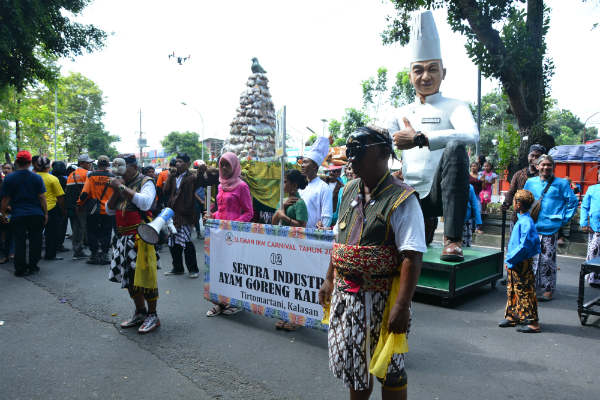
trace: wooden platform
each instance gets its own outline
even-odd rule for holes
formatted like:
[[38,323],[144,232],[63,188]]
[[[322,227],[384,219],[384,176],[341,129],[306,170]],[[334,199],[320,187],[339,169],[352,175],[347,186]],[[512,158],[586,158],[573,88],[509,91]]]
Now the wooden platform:
[[429,294],[441,297],[443,304],[448,304],[450,300],[475,288],[488,284],[495,288],[496,280],[503,278],[503,262],[504,254],[500,250],[477,247],[463,248],[464,262],[448,262],[440,260],[442,246],[438,243],[433,243],[428,247],[428,251],[423,255],[423,266],[417,286],[417,292]]

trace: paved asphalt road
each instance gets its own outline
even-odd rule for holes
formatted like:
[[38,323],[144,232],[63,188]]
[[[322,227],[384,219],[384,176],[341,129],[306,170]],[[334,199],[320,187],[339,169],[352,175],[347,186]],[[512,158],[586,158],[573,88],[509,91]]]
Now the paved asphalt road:
[[[326,333],[303,328],[294,333],[275,331],[273,319],[245,313],[229,317],[206,318],[208,303],[202,298],[203,282],[182,276],[172,277],[159,276],[161,329],[146,336],[119,329],[116,324],[131,314],[132,307],[125,291],[107,280],[106,267],[94,266],[70,259],[59,262],[40,262],[41,274],[23,279],[12,276],[12,265],[2,265],[0,276],[0,399],[345,399],[347,392],[328,370]],[[576,311],[577,282],[580,259],[559,258],[558,292],[555,301],[539,305],[543,334],[528,335],[497,327],[497,322],[502,319],[505,302],[504,286],[493,290],[488,286],[470,294],[451,308],[442,308],[434,298],[418,297],[413,306],[414,313],[408,358],[409,396],[413,399],[599,399],[600,321],[590,318],[592,326],[580,327]],[[162,251],[162,273],[169,267],[169,251]],[[600,295],[600,291],[589,288],[588,295]],[[374,399],[380,399],[377,383]]]

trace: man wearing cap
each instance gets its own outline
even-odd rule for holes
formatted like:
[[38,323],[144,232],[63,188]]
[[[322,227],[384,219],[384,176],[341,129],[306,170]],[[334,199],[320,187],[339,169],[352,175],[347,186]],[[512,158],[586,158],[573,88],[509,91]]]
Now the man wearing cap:
[[[395,157],[391,138],[386,129],[363,127],[351,134],[347,143],[346,152],[357,178],[347,183],[343,192],[338,221],[334,228],[336,236],[328,271],[319,293],[319,301],[329,313],[328,345],[329,349],[329,367],[337,378],[341,379],[350,390],[350,399],[369,399],[373,386],[373,374],[382,383],[382,399],[406,399],[407,375],[405,370],[404,355],[407,351],[406,340],[410,317],[410,305],[421,269],[422,255],[426,250],[423,217],[415,190],[390,174],[388,162],[390,156]],[[389,351],[382,351],[384,343],[396,342]]]
[[66,214],[64,203],[64,192],[58,178],[48,173],[51,162],[48,157],[43,156],[39,156],[35,158],[34,168],[35,172],[42,177],[45,185],[48,217],[48,220],[44,230],[45,248],[44,260],[62,260],[62,257],[57,257],[58,240],[60,236],[59,231],[62,219]]
[[159,202],[158,208],[162,208],[165,207],[168,200],[168,196],[166,196],[163,190],[164,183],[167,181],[171,170],[175,174],[176,163],[176,159],[174,158],[169,161],[169,168],[163,169],[158,175],[156,183]]
[[199,175],[194,174],[189,171],[190,163],[190,157],[185,153],[179,153],[176,157],[176,163],[163,187],[164,193],[167,200],[167,206],[174,210],[173,222],[177,230],[177,234],[169,234],[168,243],[173,262],[172,269],[164,274],[167,275],[180,275],[184,274],[183,259],[185,255],[185,263],[189,273],[189,277],[194,279],[199,276],[195,246],[192,241],[192,231],[199,216],[196,212],[194,194],[200,183],[197,179]]
[[328,154],[329,146],[329,140],[325,137],[318,137],[310,150],[305,156],[302,161],[302,174],[306,176],[308,181],[308,186],[304,189],[299,191],[300,196],[307,206],[308,214],[308,220],[305,228],[313,228],[324,229],[331,226],[333,214],[332,195],[332,191],[327,184],[317,176],[318,169]]
[[[37,264],[41,257],[42,231],[48,219],[46,198],[45,194],[46,190],[42,177],[30,171],[32,157],[28,151],[19,151],[15,161],[16,171],[6,176],[1,188],[0,195],[1,199],[0,208],[0,222],[8,224],[7,211],[9,204],[12,209],[10,224],[15,244],[14,275],[20,277],[39,272]],[[27,239],[29,239],[29,259],[26,261],[26,253]]]
[[[502,205],[502,209],[505,211],[509,209],[513,202],[514,196],[517,190],[523,189],[528,179],[533,177],[538,176],[537,161],[541,155],[546,153],[545,147],[539,144],[534,144],[530,146],[528,157],[528,166],[516,172],[513,176],[510,183],[510,187],[505,196],[505,199]],[[516,222],[517,218],[517,213],[513,213],[512,223]]]
[[135,155],[126,153],[113,161],[113,167],[119,176],[111,179],[109,185],[113,189],[113,193],[106,205],[106,211],[108,215],[114,215],[116,220],[117,234],[113,239],[109,280],[121,283],[121,287],[127,289],[135,305],[135,310],[132,318],[120,324],[121,328],[139,327],[138,332],[142,334],[153,331],[161,325],[156,310],[158,297],[157,276],[157,256],[154,246],[142,241],[137,234],[137,227],[141,224],[150,221],[150,210],[155,199],[156,193],[155,185],[152,179],[143,175],[139,172]]
[[432,242],[438,216],[444,215],[444,247],[440,259],[448,261],[463,261],[462,244],[462,231],[468,201],[469,185],[468,160],[465,145],[474,145],[478,139],[478,130],[468,105],[462,101],[444,97],[439,91],[440,86],[447,73],[442,62],[439,38],[433,17],[429,10],[418,14],[411,30],[410,45],[412,52],[409,76],[417,95],[415,103],[400,108],[389,122],[388,128],[398,149],[402,150],[403,172],[404,180],[418,192],[425,220],[427,243]]
[[73,260],[77,260],[89,257],[84,250],[84,241],[86,234],[87,216],[84,210],[79,207],[79,197],[87,179],[88,172],[91,170],[93,161],[87,154],[81,154],[78,159],[78,168],[68,176],[65,200],[67,212],[70,221],[72,233],[71,239],[73,246]]
[[100,155],[97,161],[98,169],[89,174],[79,197],[79,201],[83,209],[87,211],[87,231],[88,243],[92,254],[86,263],[90,264],[105,265],[110,264],[109,254],[110,242],[114,217],[106,214],[106,204],[113,194],[113,189],[109,186],[110,180],[114,175],[108,170],[110,163],[110,159],[104,155]]

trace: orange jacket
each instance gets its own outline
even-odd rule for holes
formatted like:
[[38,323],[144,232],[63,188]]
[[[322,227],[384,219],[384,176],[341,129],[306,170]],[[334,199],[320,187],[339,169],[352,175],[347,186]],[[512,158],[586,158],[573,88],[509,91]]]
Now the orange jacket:
[[159,173],[156,184],[157,186],[157,188],[159,188],[162,190],[164,184],[168,178],[169,176],[169,171],[168,169],[164,169]]
[[76,205],[80,204],[78,200],[81,192],[85,183],[87,179],[88,170],[82,168],[78,168],[70,174],[67,179],[65,194],[65,205],[68,210],[74,211],[76,206]]
[[108,171],[99,170],[93,172],[88,176],[79,198],[78,205],[82,205],[89,199],[95,199],[100,200],[101,204],[100,214],[106,214],[106,204],[112,195],[114,190],[108,186],[109,181],[114,175]]

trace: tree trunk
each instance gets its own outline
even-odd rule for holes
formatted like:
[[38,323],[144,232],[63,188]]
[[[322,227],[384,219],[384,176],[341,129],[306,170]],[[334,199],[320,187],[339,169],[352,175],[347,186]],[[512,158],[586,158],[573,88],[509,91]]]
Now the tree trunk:
[[20,119],[19,121],[20,109],[21,99],[18,95],[17,100],[17,112],[16,114],[17,116],[15,120],[15,131],[16,149],[18,153],[20,150],[21,137],[20,136]]

